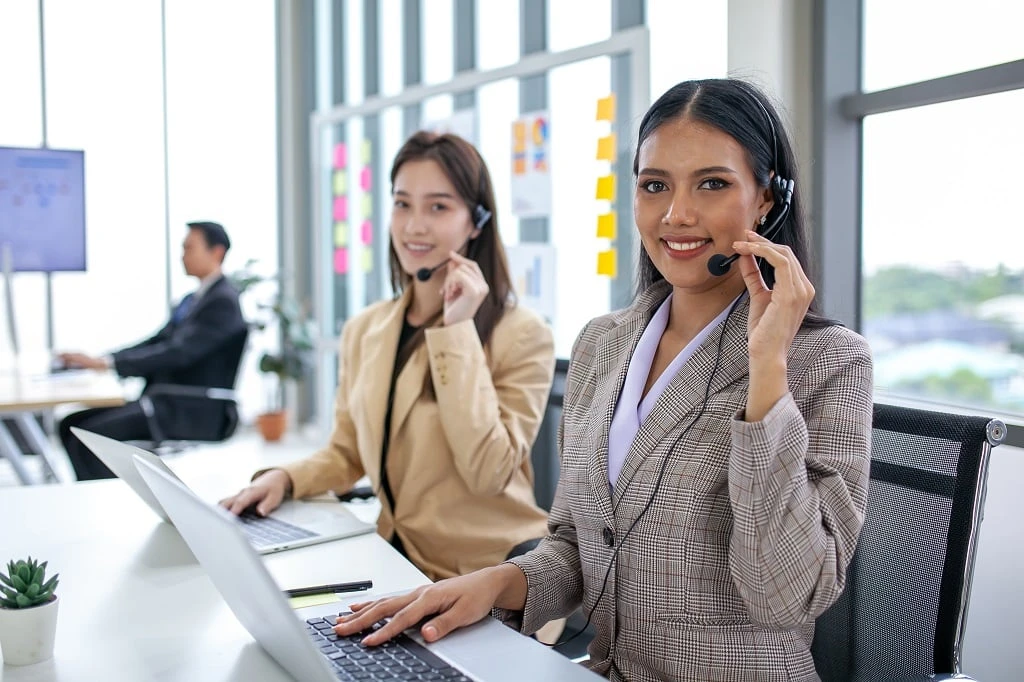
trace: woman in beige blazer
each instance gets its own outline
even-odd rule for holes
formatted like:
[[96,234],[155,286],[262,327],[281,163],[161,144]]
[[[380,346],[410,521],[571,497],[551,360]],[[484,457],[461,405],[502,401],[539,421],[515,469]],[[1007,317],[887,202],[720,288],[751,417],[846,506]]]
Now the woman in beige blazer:
[[595,626],[588,666],[616,681],[687,680],[808,682],[818,679],[810,652],[815,619],[840,596],[864,517],[868,479],[872,405],[872,365],[866,341],[845,327],[810,312],[815,292],[805,273],[808,249],[795,181],[795,157],[781,121],[764,95],[745,82],[728,79],[684,82],[672,88],[653,105],[641,122],[635,164],[634,214],[642,244],[638,296],[631,307],[592,320],[579,335],[570,361],[560,434],[561,476],[545,540],[525,556],[397,598],[353,606],[355,614],[339,621],[338,634],[348,634],[401,610],[395,618],[364,641],[375,645],[428,615],[421,632],[430,642],[499,608],[500,615],[526,632],[581,605]]
[[258,473],[250,486],[223,503],[236,513],[253,505],[266,515],[288,495],[297,497],[349,490],[360,477],[368,476],[382,504],[377,530],[433,580],[460,575],[504,560],[515,548],[546,535],[546,515],[535,503],[530,452],[544,413],[554,371],[553,337],[548,326],[534,313],[514,305],[509,271],[497,224],[492,184],[485,163],[472,145],[457,136],[416,133],[398,153],[392,167],[391,276],[398,298],[374,304],[345,323],[341,337],[334,429],[329,445],[312,456],[281,468]]

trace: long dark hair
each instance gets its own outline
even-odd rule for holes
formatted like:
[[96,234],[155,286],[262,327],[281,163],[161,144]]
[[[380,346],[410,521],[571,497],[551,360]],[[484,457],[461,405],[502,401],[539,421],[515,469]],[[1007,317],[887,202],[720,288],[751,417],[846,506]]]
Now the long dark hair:
[[[395,157],[390,175],[393,190],[395,179],[402,165],[409,161],[432,160],[439,165],[469,210],[471,216],[476,215],[476,207],[480,206],[490,213],[478,236],[469,242],[466,257],[476,261],[489,287],[489,293],[473,318],[481,344],[486,344],[494,328],[504,313],[507,305],[514,302],[514,293],[507,259],[500,236],[492,181],[485,162],[475,147],[464,139],[454,134],[437,134],[420,130],[405,142]],[[402,292],[412,284],[412,277],[402,269],[393,242],[389,247],[389,261],[392,286],[396,292]],[[422,338],[422,328],[414,336],[407,345],[410,353]]]
[[[789,213],[772,239],[776,243],[789,246],[810,279],[815,280],[809,261],[809,242],[795,156],[788,132],[769,98],[756,86],[740,79],[706,79],[681,82],[667,91],[649,108],[641,122],[633,167],[634,179],[638,174],[640,148],[652,133],[665,123],[683,118],[701,122],[714,127],[729,135],[745,149],[756,180],[763,189],[769,187],[771,173],[797,182]],[[654,283],[664,278],[654,265],[645,249],[640,248],[637,270],[637,293],[642,292]],[[775,268],[764,259],[760,259],[761,274],[768,287],[773,288],[775,281]],[[819,316],[813,301],[804,324],[815,326],[836,323]],[[769,223],[781,208],[777,200],[767,217]]]

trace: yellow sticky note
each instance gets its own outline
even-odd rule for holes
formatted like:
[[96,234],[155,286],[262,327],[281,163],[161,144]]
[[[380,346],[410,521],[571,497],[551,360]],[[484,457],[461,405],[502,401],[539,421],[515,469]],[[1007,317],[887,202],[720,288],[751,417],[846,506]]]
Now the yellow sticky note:
[[371,141],[367,139],[362,140],[362,146],[361,150],[362,154],[362,161],[363,165],[369,165],[371,158]]
[[599,177],[598,176],[596,188],[596,199],[601,200],[614,201],[615,195],[615,175],[607,175]]
[[615,96],[614,93],[597,100],[596,120],[613,121],[615,112]]
[[348,228],[348,222],[334,222],[334,247],[340,247],[347,246],[349,237]]
[[336,593],[325,593],[296,597],[292,597],[288,599],[290,606],[294,609],[298,609],[332,603],[342,601]]
[[347,190],[347,172],[344,170],[336,170],[333,174],[333,183],[332,181],[333,194],[336,196],[344,195]]
[[367,248],[362,251],[363,271],[368,273],[372,271],[373,267],[373,253],[372,249]]
[[597,229],[596,237],[606,239],[616,239],[616,213],[607,213],[598,216]]
[[614,133],[599,138],[597,142],[597,152],[596,156],[597,160],[612,161],[615,159],[616,147],[616,137]]
[[616,277],[616,249],[612,249],[603,251],[597,253],[597,274],[612,277]]
[[361,198],[361,215],[364,217],[371,217],[373,208],[372,197],[370,194],[363,194]]

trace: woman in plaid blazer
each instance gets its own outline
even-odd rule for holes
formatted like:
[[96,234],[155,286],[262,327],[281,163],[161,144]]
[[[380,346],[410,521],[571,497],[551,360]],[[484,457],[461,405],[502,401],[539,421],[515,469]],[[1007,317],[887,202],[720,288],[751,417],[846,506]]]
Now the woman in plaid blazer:
[[[741,80],[686,81],[672,88],[651,107],[641,124],[635,163],[634,213],[642,244],[638,296],[631,307],[591,320],[576,340],[568,374],[560,436],[561,476],[546,538],[534,552],[495,567],[420,589],[406,596],[352,607],[356,613],[338,623],[338,633],[349,633],[395,613],[391,622],[366,639],[376,644],[433,613],[421,631],[430,642],[497,609],[499,615],[527,632],[580,606],[596,626],[588,666],[614,680],[818,680],[810,653],[814,620],[840,596],[863,520],[869,472],[873,369],[868,345],[858,334],[813,313],[814,290],[805,273],[808,251],[792,149],[779,117],[762,93]],[[737,254],[735,268],[723,254]]]

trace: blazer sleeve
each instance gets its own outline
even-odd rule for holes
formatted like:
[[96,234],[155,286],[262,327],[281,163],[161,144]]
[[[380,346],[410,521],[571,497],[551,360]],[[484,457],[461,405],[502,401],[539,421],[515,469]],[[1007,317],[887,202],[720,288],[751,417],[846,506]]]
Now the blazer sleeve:
[[733,447],[729,464],[728,483],[734,522],[729,549],[731,577],[753,620],[767,627],[790,628],[811,622],[839,598],[845,585],[846,574],[864,519],[869,478],[872,411],[872,363],[866,341],[849,332],[823,348],[803,378],[801,407],[788,392],[759,423],[746,423],[739,414],[732,424]]
[[335,421],[331,437],[327,446],[306,459],[280,467],[290,475],[293,487],[292,495],[297,498],[321,494],[329,490],[348,491],[365,473],[358,452],[356,428],[349,407],[349,397],[352,381],[350,371],[354,349],[350,324],[343,327],[340,344],[338,385],[335,401]]
[[470,319],[452,326],[429,329],[425,335],[431,374],[442,426],[459,475],[474,494],[488,496],[500,494],[528,458],[542,420],[553,380],[554,364],[553,336],[548,326],[532,315],[524,319],[529,320],[508,331],[496,329],[495,333],[512,334],[510,339],[492,340],[493,372],[490,368],[474,324]]
[[187,367],[199,361],[219,348],[241,329],[244,324],[239,311],[237,299],[221,294],[196,310],[194,315],[168,333],[166,328],[150,339],[138,345],[112,353],[115,370],[122,376],[149,376],[155,373],[172,371]]

